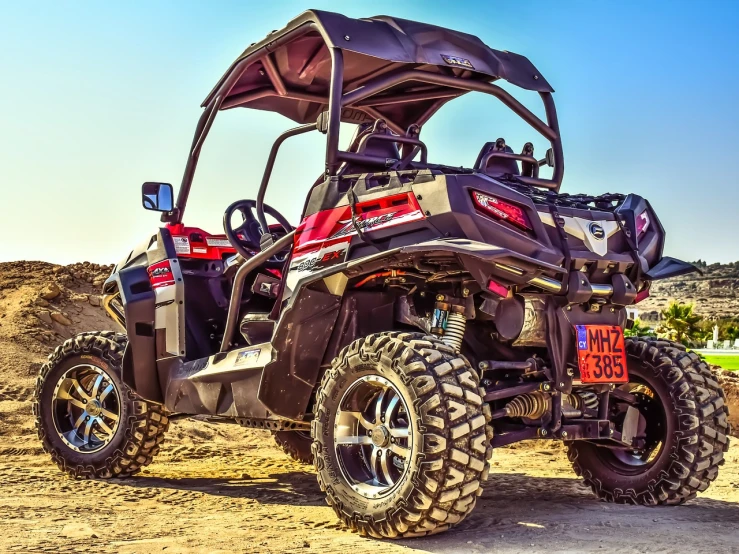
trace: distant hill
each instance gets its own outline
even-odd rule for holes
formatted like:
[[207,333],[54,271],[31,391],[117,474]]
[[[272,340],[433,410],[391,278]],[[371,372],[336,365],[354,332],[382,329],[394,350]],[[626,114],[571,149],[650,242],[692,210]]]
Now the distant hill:
[[653,283],[650,292],[650,297],[638,304],[639,318],[645,321],[655,320],[658,313],[667,307],[672,300],[695,305],[695,312],[709,319],[722,318],[729,318],[739,316],[739,262],[727,264],[707,264],[700,260],[693,263],[703,271],[703,275],[696,273]]

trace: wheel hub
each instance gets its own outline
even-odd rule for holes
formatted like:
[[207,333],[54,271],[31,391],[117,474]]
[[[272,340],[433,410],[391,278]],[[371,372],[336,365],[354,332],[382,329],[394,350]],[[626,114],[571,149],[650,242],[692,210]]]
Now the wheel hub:
[[372,443],[377,447],[385,447],[390,441],[390,433],[384,425],[380,425],[376,427],[371,431]]
[[97,400],[93,400],[87,403],[86,410],[89,415],[93,417],[96,417],[101,414],[102,408],[100,404]]

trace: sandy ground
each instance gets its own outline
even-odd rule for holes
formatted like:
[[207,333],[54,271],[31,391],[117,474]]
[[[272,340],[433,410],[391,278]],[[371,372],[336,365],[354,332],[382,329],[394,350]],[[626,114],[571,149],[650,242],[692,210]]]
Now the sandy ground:
[[266,433],[201,422],[177,423],[162,454],[139,476],[123,480],[101,481],[77,481],[63,476],[41,452],[33,436],[6,438],[0,445],[0,552],[218,553],[223,552],[431,552],[435,553],[488,552],[736,552],[739,547],[739,445],[732,447],[718,481],[699,498],[682,507],[647,508],[599,503],[573,474],[562,451],[553,444],[543,443],[496,451],[493,472],[473,514],[454,530],[434,537],[396,541],[364,539],[340,528],[331,509],[327,507],[310,468],[288,461]]
[[[33,426],[30,401],[34,377],[46,353],[65,338],[83,330],[111,327],[97,305],[93,283],[105,270],[76,265],[67,271],[49,264],[22,262],[0,265],[0,552],[172,553],[279,552],[371,553],[418,552],[444,553],[521,552],[739,552],[739,442],[736,438],[717,482],[699,498],[681,507],[649,508],[605,504],[597,501],[574,475],[560,446],[550,442],[532,443],[496,451],[491,476],[473,514],[451,532],[432,537],[399,541],[364,539],[341,528],[318,487],[311,468],[289,461],[266,432],[246,430],[233,425],[184,420],[173,423],[162,452],[139,476],[123,480],[77,481],[64,476],[41,450]],[[58,283],[62,291],[46,304],[37,298],[51,282]],[[63,314],[65,323],[44,321],[45,312]]]

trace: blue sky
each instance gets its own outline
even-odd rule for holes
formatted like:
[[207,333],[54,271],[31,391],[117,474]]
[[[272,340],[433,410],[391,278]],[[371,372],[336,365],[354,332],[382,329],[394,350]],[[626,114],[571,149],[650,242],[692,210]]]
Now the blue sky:
[[[155,180],[179,184],[202,100],[235,57],[247,46],[309,7],[338,11],[357,17],[385,14],[432,23],[475,34],[492,47],[527,55],[554,87],[565,151],[566,171],[563,192],[637,192],[651,201],[668,233],[666,254],[690,260],[739,261],[739,184],[734,161],[739,151],[739,2],[480,2],[257,2],[0,2],[0,68],[3,77],[0,89],[0,232],[0,260],[37,259],[66,263],[83,260],[114,262],[158,225],[157,215],[140,208],[140,183]],[[202,153],[185,222],[218,233],[224,208],[236,198],[254,198],[271,142],[292,123],[276,114],[236,109],[220,114]],[[488,97],[468,95],[447,105],[423,130],[431,161],[471,166],[483,142],[502,136],[516,149],[537,136]],[[322,169],[324,143],[318,135],[308,134],[285,144],[266,200],[297,222],[307,189]],[[525,103],[532,95],[518,94]]]

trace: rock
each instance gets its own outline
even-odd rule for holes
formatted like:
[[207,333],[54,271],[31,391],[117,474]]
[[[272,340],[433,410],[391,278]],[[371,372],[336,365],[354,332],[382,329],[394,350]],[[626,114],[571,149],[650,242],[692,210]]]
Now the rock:
[[73,539],[86,539],[92,538],[99,534],[90,527],[90,526],[84,523],[68,523],[63,528],[61,532],[62,537]]
[[72,321],[66,316],[60,312],[52,312],[49,317],[54,321],[62,325],[67,326],[71,325]]
[[105,277],[97,277],[92,281],[92,285],[98,287],[102,286],[106,280]]
[[86,294],[72,294],[71,296],[70,294],[70,299],[74,302],[84,303],[88,301],[88,295]]
[[101,306],[101,300],[100,296],[90,294],[88,298],[90,305],[98,307],[99,306]]
[[42,310],[38,312],[37,311],[36,316],[42,321],[50,325],[52,324],[51,313],[47,310]]
[[50,305],[50,303],[45,299],[39,296],[35,301],[35,304],[42,307],[46,307]]
[[52,269],[53,274],[57,275],[61,273],[66,272],[66,268],[63,266],[58,266]]
[[40,292],[39,296],[46,300],[50,300],[56,298],[61,293],[61,289],[57,284],[52,282],[52,283],[47,284],[45,288]]

